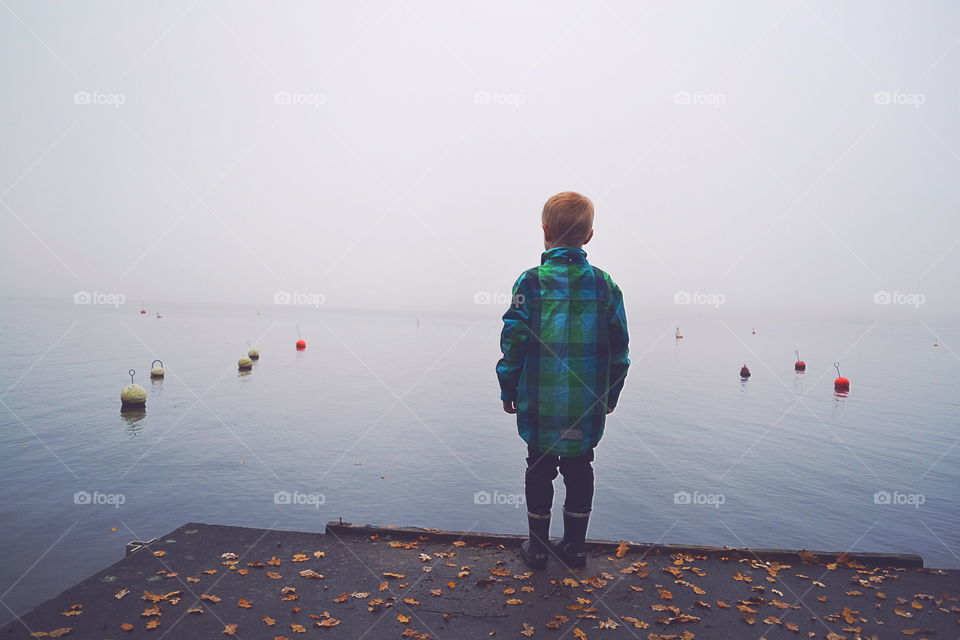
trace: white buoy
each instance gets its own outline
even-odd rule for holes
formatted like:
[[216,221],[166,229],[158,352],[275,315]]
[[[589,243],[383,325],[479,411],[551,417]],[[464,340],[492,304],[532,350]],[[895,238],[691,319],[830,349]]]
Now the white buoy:
[[244,371],[251,370],[253,365],[253,361],[248,357],[243,357],[238,360],[238,370]]
[[[164,372],[163,365],[162,361],[158,360],[154,360],[151,365],[150,378],[164,378]],[[156,365],[159,363],[159,366]]]
[[248,357],[252,360],[259,360],[260,356],[260,355],[259,351],[255,348],[251,348],[248,352]]
[[120,396],[122,405],[122,408],[126,408],[139,409],[145,407],[147,396],[146,390],[141,386],[133,382],[133,377],[136,371],[132,369],[128,372],[131,377],[131,383],[122,389]]

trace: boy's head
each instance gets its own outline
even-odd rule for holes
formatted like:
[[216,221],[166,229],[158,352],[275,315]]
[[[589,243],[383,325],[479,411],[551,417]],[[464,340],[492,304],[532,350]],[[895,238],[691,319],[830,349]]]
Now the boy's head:
[[580,247],[585,244],[592,238],[593,232],[594,208],[590,199],[578,193],[569,191],[559,193],[548,199],[544,206],[542,214],[542,226],[544,233],[544,245],[546,249],[563,246]]

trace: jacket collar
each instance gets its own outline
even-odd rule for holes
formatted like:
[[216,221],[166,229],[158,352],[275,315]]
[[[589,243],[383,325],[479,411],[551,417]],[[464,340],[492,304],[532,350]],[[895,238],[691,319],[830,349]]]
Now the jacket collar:
[[556,247],[542,253],[541,260],[541,264],[545,264],[548,261],[559,261],[571,263],[574,262],[586,262],[586,253],[582,248],[570,247]]

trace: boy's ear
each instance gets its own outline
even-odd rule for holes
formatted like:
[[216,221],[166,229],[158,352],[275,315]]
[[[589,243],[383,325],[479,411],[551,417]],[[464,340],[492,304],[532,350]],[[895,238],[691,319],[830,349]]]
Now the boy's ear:
[[544,239],[548,242],[552,240],[552,234],[549,228],[544,224],[541,225],[544,235]]
[[594,234],[594,230],[592,228],[582,243],[584,245],[588,243],[592,238]]

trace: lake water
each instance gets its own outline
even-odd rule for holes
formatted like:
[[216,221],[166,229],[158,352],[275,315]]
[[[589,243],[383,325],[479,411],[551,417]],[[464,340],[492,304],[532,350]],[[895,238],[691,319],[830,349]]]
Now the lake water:
[[[501,309],[489,307],[474,315],[421,313],[374,312],[287,307],[164,305],[162,320],[134,309],[6,299],[0,319],[0,495],[1,599],[20,613],[120,558],[126,541],[159,536],[188,521],[320,531],[328,520],[518,533],[525,529],[522,487],[524,449],[513,420],[500,407],[495,376]],[[633,367],[596,457],[597,488],[591,537],[700,544],[920,553],[931,567],[960,568],[960,445],[960,360],[921,327],[815,325],[739,326],[715,322],[684,326],[685,339],[674,340],[672,326],[646,326],[631,313]],[[145,416],[121,416],[118,395],[132,367],[149,394]],[[853,386],[847,398],[834,395],[832,362],[840,357]],[[252,341],[263,354],[250,375],[239,375],[236,364]],[[167,374],[159,383],[148,379],[152,359],[163,359]],[[809,365],[805,374],[793,373],[794,347]],[[945,345],[960,345],[960,330],[942,332]],[[294,351],[298,323],[309,349]],[[746,362],[754,376],[742,384],[737,373]]]

